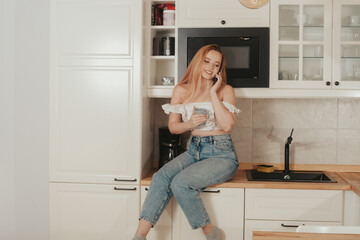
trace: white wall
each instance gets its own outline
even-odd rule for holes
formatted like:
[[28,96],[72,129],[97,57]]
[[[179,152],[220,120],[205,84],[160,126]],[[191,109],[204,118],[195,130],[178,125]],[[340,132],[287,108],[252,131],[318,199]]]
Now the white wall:
[[49,216],[48,205],[48,95],[49,63],[49,0],[0,0],[0,185],[1,189],[0,206],[0,240],[15,240],[22,239],[33,240],[44,240],[49,238],[48,229]]

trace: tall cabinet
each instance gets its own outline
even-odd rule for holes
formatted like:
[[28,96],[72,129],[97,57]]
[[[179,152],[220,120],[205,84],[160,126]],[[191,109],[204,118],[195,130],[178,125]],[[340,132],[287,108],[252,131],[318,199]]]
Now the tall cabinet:
[[51,0],[51,59],[50,82],[50,234],[50,240],[107,239],[130,239],[135,232],[139,210],[139,187],[141,168],[145,153],[142,147],[143,118],[142,107],[144,102],[141,77],[142,55],[142,0]]

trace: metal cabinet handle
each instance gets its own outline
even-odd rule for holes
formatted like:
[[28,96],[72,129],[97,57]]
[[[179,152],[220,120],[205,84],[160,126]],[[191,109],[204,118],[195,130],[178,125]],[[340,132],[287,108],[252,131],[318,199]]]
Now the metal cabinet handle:
[[331,84],[330,81],[327,81],[326,84],[328,86],[332,85]]
[[114,178],[114,181],[123,182],[135,182],[138,180],[136,179],[122,179]]
[[126,188],[114,187],[114,190],[124,190],[133,191],[137,189],[136,187],[132,188]]
[[220,193],[220,190],[205,190],[202,192],[211,193]]
[[149,191],[149,188],[145,188],[145,191]]
[[[282,222],[281,226],[283,227],[287,227],[296,228],[300,226],[301,225],[293,225],[283,224]],[[303,225],[305,224],[300,224]]]

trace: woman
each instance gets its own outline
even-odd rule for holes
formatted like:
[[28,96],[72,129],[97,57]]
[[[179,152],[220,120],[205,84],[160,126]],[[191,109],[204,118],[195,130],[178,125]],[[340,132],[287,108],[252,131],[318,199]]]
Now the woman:
[[235,114],[241,111],[235,107],[235,96],[233,88],[225,83],[226,76],[225,67],[226,62],[223,53],[218,45],[213,44],[202,47],[196,54],[192,60],[182,80],[174,89],[170,104],[166,104],[162,106],[164,110],[169,116],[168,128],[172,134],[181,134],[190,130],[192,136],[189,141],[188,150],[163,166],[153,177],[148,193],[143,206],[138,227],[134,240],[146,239],[146,236],[151,228],[156,223],[173,194],[193,229],[202,228],[207,239],[221,240],[221,231],[212,225],[199,193],[211,185],[221,183],[231,179],[238,169],[238,161],[229,132],[236,122]]

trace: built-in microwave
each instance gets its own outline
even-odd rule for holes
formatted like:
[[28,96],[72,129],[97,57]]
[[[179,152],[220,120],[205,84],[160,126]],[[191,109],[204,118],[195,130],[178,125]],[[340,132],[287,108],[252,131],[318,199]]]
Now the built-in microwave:
[[187,67],[195,54],[201,47],[210,44],[219,44],[226,57],[226,67],[227,83],[233,87],[242,88],[265,88],[269,87],[269,28],[178,28],[178,79],[180,80],[183,76]]

